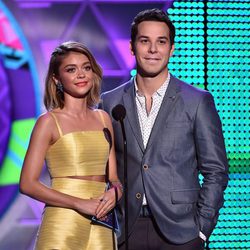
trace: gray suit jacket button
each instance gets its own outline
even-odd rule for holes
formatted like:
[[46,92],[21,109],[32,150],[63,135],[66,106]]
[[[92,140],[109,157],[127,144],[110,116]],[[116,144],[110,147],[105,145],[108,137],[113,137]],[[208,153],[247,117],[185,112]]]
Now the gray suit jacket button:
[[143,167],[144,170],[148,170],[149,166],[148,168],[148,165],[144,164]]
[[142,197],[141,193],[136,193],[136,198],[139,199]]

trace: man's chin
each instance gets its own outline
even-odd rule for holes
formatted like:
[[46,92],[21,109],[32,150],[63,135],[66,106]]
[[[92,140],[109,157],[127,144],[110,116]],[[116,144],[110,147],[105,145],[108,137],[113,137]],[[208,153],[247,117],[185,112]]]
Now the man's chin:
[[139,73],[142,77],[149,78],[153,78],[163,73],[164,70],[165,72],[165,68],[167,71],[167,64],[166,67],[159,69],[160,68],[156,69],[158,68],[152,69],[154,68],[148,69],[150,70],[139,68],[137,69],[138,75]]
[[146,71],[138,71],[138,72],[142,77],[149,78],[153,78],[157,76],[162,72],[158,71],[150,71],[152,72]]

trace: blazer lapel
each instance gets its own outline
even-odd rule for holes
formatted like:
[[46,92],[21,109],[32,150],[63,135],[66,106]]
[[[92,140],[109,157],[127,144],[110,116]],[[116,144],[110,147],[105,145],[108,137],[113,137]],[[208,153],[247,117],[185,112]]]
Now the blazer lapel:
[[146,151],[148,150],[157,137],[157,135],[161,135],[161,130],[162,124],[165,124],[169,114],[171,111],[177,99],[178,91],[179,93],[180,89],[176,83],[175,80],[175,78],[171,76],[168,88],[164,97],[160,108],[153,127],[147,144]]
[[144,147],[141,133],[139,121],[137,113],[136,105],[135,101],[135,97],[134,82],[133,78],[132,78],[129,83],[127,87],[123,96],[124,105],[126,109],[126,116],[131,127],[131,129],[143,153],[144,150]]

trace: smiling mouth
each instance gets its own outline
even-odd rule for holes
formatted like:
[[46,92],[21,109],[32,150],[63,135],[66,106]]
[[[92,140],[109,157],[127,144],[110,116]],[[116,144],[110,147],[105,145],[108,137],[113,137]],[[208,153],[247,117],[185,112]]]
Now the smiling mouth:
[[161,59],[155,58],[145,58],[146,62],[153,63],[155,63],[159,61]]
[[147,57],[144,59],[149,60],[159,60],[159,58],[147,58]]
[[80,87],[85,86],[89,83],[87,82],[78,82],[80,83],[76,83],[75,85]]

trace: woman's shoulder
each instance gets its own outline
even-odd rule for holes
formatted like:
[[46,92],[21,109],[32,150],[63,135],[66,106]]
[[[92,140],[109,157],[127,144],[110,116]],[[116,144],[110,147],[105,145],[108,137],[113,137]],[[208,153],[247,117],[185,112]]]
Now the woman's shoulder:
[[34,127],[32,131],[32,141],[38,140],[42,143],[47,143],[49,144],[50,142],[56,126],[52,116],[51,117],[50,112],[46,112],[44,113],[43,113],[38,117]]
[[99,109],[95,109],[92,111],[97,113],[95,114],[99,116],[99,117],[101,116],[105,123],[107,125],[111,124],[111,120],[110,116],[106,111]]
[[37,118],[36,125],[36,127],[48,127],[46,128],[53,126],[53,125],[55,122],[55,118],[53,117],[53,113],[52,111],[48,111],[43,113]]
[[93,112],[98,112],[102,115],[106,117],[110,117],[108,113],[105,111],[101,109],[93,109]]
[[105,111],[101,109],[95,109],[94,112],[99,112],[99,115],[101,115],[105,118],[103,119],[110,121],[111,119],[110,120],[110,115]]

